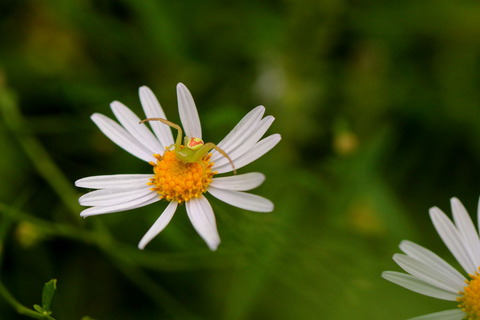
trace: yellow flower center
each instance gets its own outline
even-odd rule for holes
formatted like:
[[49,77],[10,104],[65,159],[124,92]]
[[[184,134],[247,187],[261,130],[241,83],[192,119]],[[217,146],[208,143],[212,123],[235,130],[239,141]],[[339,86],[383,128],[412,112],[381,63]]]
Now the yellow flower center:
[[465,320],[480,320],[480,275],[476,271],[474,275],[470,275],[471,279],[467,281],[467,286],[464,287],[464,291],[460,293],[462,297],[456,298],[459,303],[458,307],[462,309],[466,314]]
[[200,197],[207,189],[212,180],[213,175],[217,173],[210,170],[214,163],[210,161],[211,154],[209,154],[197,163],[190,163],[178,160],[175,151],[171,151],[167,150],[163,156],[156,154],[154,155],[157,160],[157,163],[149,162],[153,166],[154,176],[149,184],[153,186],[152,190],[157,192],[161,198],[170,201],[176,201],[180,203],[188,201],[193,198]]

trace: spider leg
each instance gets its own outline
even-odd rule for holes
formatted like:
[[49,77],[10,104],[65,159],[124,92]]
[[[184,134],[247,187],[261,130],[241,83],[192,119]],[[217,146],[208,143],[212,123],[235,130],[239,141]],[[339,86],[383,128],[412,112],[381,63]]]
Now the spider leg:
[[[159,121],[179,131],[178,132],[178,133],[175,144],[176,149],[179,150],[181,145],[183,132],[180,126],[174,123],[162,118],[146,118],[148,119],[141,120],[140,123],[141,124],[145,122],[152,121]],[[172,147],[171,146],[167,148],[169,149]]]
[[227,158],[231,165],[233,169],[234,174],[236,174],[236,169],[233,162],[226,152],[213,143],[210,142],[205,144],[197,151],[200,151],[205,148],[207,150],[215,149],[217,151],[226,158]]

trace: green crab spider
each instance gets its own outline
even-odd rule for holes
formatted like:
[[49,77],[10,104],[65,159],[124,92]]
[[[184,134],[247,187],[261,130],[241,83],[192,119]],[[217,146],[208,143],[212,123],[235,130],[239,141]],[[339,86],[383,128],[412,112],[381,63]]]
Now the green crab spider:
[[225,151],[220,148],[215,144],[211,142],[205,143],[202,139],[193,137],[184,136],[184,148],[181,148],[181,144],[182,140],[183,132],[180,126],[174,123],[162,118],[146,118],[148,119],[141,120],[140,123],[151,121],[159,121],[179,131],[178,132],[177,137],[175,143],[167,148],[169,151],[171,147],[175,147],[175,151],[177,159],[184,162],[189,163],[198,163],[204,166],[205,165],[201,160],[208,154],[210,150],[214,149],[226,158],[227,158],[231,165],[233,169],[234,174],[236,174],[236,169],[231,159]]

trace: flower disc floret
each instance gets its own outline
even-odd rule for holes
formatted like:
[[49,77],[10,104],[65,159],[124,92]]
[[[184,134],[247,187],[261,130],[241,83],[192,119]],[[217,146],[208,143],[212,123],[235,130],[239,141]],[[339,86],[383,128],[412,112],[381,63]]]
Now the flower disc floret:
[[464,319],[471,320],[480,320],[480,275],[477,271],[474,275],[470,275],[471,279],[467,283],[468,285],[464,287],[464,291],[460,293],[462,295],[456,300],[459,302],[459,306],[468,316]]
[[156,153],[155,157],[158,161],[150,163],[153,165],[154,176],[149,183],[153,186],[152,190],[156,191],[160,196],[160,198],[180,203],[188,201],[191,199],[200,197],[205,192],[212,181],[212,177],[216,173],[211,169],[214,163],[210,161],[211,153],[197,163],[188,163],[177,159],[176,152],[167,150],[162,157]]

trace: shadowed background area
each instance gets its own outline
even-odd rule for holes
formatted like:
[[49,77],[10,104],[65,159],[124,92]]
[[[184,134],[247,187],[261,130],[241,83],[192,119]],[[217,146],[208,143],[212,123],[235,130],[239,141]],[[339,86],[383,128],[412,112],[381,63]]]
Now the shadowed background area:
[[[79,319],[87,314],[95,319],[283,319],[402,319],[455,307],[455,303],[443,302],[408,291],[380,278],[382,270],[400,270],[391,258],[403,238],[428,247],[458,266],[439,239],[428,217],[428,208],[437,205],[450,215],[449,198],[457,195],[475,218],[479,193],[480,151],[480,4],[473,1],[442,2],[434,1],[239,1],[69,0],[22,0],[0,2],[0,199],[1,281],[14,297],[27,307],[41,303],[42,284],[55,277],[59,282],[52,306],[55,319]],[[166,206],[165,201],[130,211],[81,219],[78,197],[86,191],[74,188],[74,180],[91,175],[126,173],[151,173],[151,167],[111,143],[88,118],[96,111],[113,118],[109,105],[114,99],[122,102],[143,118],[137,89],[144,84],[152,88],[170,120],[179,124],[175,86],[180,81],[189,88],[197,104],[206,141],[219,142],[249,110],[262,103],[276,119],[268,133],[280,133],[283,139],[276,149],[238,172],[264,172],[268,180],[254,192],[275,202],[274,213],[247,212],[211,198],[222,242],[217,252],[210,252],[190,223],[182,206],[167,228],[141,252],[135,246]],[[2,297],[0,309],[1,319],[24,319]]]

